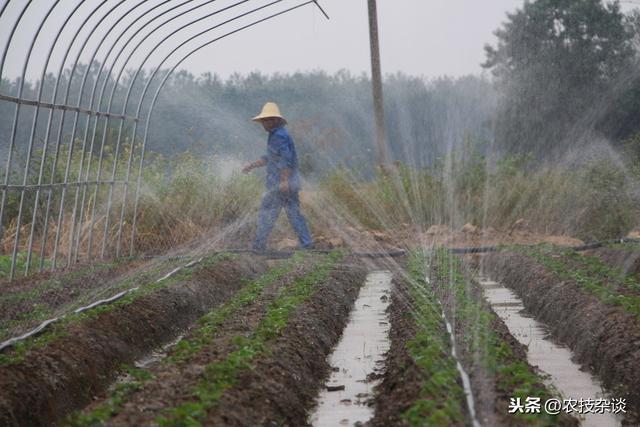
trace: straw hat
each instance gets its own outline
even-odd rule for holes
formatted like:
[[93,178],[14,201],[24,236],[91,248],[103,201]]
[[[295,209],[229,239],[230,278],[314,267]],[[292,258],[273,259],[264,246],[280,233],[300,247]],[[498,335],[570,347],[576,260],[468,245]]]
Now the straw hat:
[[276,103],[272,102],[267,102],[263,107],[261,113],[257,116],[251,119],[254,121],[259,121],[263,119],[276,117],[282,119],[286,125],[287,123],[283,116],[282,116],[278,107]]

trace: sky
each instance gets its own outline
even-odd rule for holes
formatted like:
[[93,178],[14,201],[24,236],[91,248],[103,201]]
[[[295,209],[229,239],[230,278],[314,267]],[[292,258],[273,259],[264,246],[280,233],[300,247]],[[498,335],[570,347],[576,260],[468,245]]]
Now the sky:
[[[522,0],[494,0],[488,1],[464,0],[378,0],[379,32],[383,73],[403,72],[408,74],[435,77],[447,74],[455,76],[481,72],[480,64],[484,58],[483,44],[494,42],[493,32],[505,19],[507,11],[512,11],[521,5]],[[370,72],[367,0],[322,0],[321,4],[332,19],[326,20],[316,8],[310,7],[282,18],[211,49],[211,55],[224,57],[226,64],[219,66],[226,71],[258,69],[269,72],[322,69],[333,72],[343,68],[355,73]],[[191,61],[192,66],[201,70],[207,69],[208,61],[199,58]],[[264,43],[257,43],[258,32]]]
[[[38,79],[54,37],[68,15],[72,17],[60,36],[61,41],[53,51],[48,71],[56,73],[65,54],[63,47],[77,34],[67,65],[79,54],[80,61],[88,62],[95,52],[98,59],[108,57],[107,66],[111,66],[118,51],[124,46],[123,53],[114,65],[114,70],[121,68],[134,45],[157,24],[188,9],[200,6],[154,31],[140,46],[126,64],[127,68],[138,67],[149,54],[144,63],[150,70],[165,59],[164,66],[171,66],[192,50],[204,43],[278,11],[300,4],[304,0],[280,0],[267,7],[271,0],[65,0],[60,0],[45,23],[35,45],[26,70],[27,78]],[[258,70],[264,73],[292,73],[297,71],[324,70],[331,73],[344,69],[356,74],[369,73],[370,68],[367,11],[367,0],[319,0],[332,19],[326,20],[315,6],[309,5],[224,38],[209,47],[199,50],[180,65],[197,75],[207,72],[216,73],[225,78],[234,73],[244,74]],[[378,15],[383,73],[403,73],[430,78],[483,73],[484,45],[496,43],[494,32],[506,19],[506,14],[522,6],[524,0],[378,0]],[[15,77],[21,74],[32,36],[55,0],[32,0],[17,30],[7,56],[3,76]],[[28,0],[12,0],[0,20],[0,49],[4,49],[11,26]],[[135,34],[136,29],[163,11],[169,12],[148,25],[143,32]],[[209,30],[172,53],[173,49],[192,36]],[[85,26],[81,27],[83,20],[100,4],[99,12],[89,18]],[[95,28],[86,46],[81,52],[81,41]],[[206,17],[236,3],[241,3],[228,10]],[[179,29],[200,17],[200,22]],[[72,9],[79,4],[78,12],[71,15]],[[215,27],[225,20],[232,20],[223,26]],[[255,13],[251,9],[266,6]],[[238,14],[247,14],[242,18],[234,19]],[[115,49],[109,53],[109,47],[115,43]],[[8,0],[0,0],[1,6]],[[131,43],[124,44],[131,37]]]

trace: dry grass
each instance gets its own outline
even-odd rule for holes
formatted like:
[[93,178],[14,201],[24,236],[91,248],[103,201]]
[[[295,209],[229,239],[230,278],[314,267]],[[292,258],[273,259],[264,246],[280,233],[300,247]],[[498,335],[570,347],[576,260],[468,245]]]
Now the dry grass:
[[[177,246],[234,222],[245,212],[256,209],[263,184],[256,178],[237,173],[226,179],[220,178],[210,164],[187,153],[176,159],[166,160],[156,156],[145,168],[138,209],[135,240],[134,245],[136,252],[160,252]],[[112,207],[109,213],[109,223],[105,233],[108,193],[106,187],[97,192],[96,212],[92,215],[92,191],[88,192],[84,207],[78,206],[75,224],[72,220],[74,193],[69,193],[59,230],[58,263],[65,263],[70,253],[79,259],[87,259],[91,248],[91,258],[101,257],[103,246],[107,257],[115,255],[119,235],[121,244],[121,255],[128,255],[133,232],[134,188],[130,188],[126,199],[124,221],[120,230],[120,217],[124,196],[124,188],[116,185],[112,197]],[[41,200],[33,245],[34,255],[39,255],[45,241],[45,258],[50,259],[54,252],[54,244],[58,230],[57,210],[59,205],[57,200],[53,203],[47,229],[47,237],[43,240],[45,202]],[[10,219],[0,242],[1,255],[11,257],[16,235],[16,217]],[[31,224],[23,224],[20,228],[19,252],[21,260],[27,251]],[[80,239],[72,243],[72,231]],[[30,218],[31,212],[22,218]]]
[[561,166],[533,167],[527,157],[514,157],[502,159],[494,168],[489,168],[484,157],[475,155],[463,158],[455,158],[429,169],[414,169],[401,164],[384,174],[380,173],[368,182],[355,178],[346,170],[338,170],[326,180],[323,187],[333,200],[366,227],[381,230],[407,224],[419,225],[426,228],[434,224],[448,224],[457,229],[466,223],[505,231],[521,218],[533,232],[574,236],[587,241],[619,237],[639,225],[640,211],[640,173],[607,160],[599,160],[572,167]]
[[[507,230],[520,218],[536,233],[574,236],[587,241],[622,236],[638,224],[640,213],[640,172],[606,160],[593,161],[570,167],[562,166],[534,167],[528,157],[507,157],[489,168],[485,158],[473,152],[464,156],[455,154],[431,168],[417,169],[400,164],[369,179],[356,178],[349,170],[338,169],[321,182],[317,190],[303,194],[303,209],[315,236],[336,235],[349,239],[349,229],[374,231],[417,226],[425,229],[434,224],[446,224],[456,229],[469,222],[481,227]],[[205,160],[186,153],[175,159],[153,158],[145,168],[139,203],[134,247],[137,253],[161,253],[192,241],[230,229],[235,230],[225,244],[236,247],[248,244],[264,184],[256,177],[237,173],[224,180],[219,177],[215,168]],[[59,231],[58,263],[64,264],[72,252],[80,260],[89,258],[89,236],[92,235],[91,258],[100,257],[104,243],[106,257],[115,256],[120,228],[120,211],[124,195],[122,186],[116,186],[105,239],[107,189],[98,190],[95,216],[90,215],[94,191],[88,191],[84,209],[74,225],[80,228],[78,244],[71,243],[73,202],[67,205]],[[133,232],[133,190],[131,187],[125,205],[125,214],[120,237],[122,255],[128,255]],[[0,262],[5,264],[13,249],[16,230],[15,217],[10,220],[0,243]],[[52,214],[47,231],[45,259],[52,259],[57,230],[57,215]],[[30,224],[20,226],[20,262],[24,261],[30,229]],[[293,236],[283,214],[274,233],[273,240]],[[39,255],[43,244],[43,223],[37,223],[33,255]],[[39,222],[44,216],[44,201],[40,202]],[[54,200],[52,212],[57,212],[58,200]],[[68,197],[72,200],[75,194],[71,192]]]

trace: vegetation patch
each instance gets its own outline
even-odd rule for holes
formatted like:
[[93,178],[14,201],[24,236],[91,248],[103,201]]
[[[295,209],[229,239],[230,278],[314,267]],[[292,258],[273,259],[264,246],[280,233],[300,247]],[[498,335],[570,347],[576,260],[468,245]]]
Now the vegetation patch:
[[62,424],[67,426],[78,427],[99,426],[118,412],[123,403],[136,391],[142,388],[144,384],[154,377],[146,370],[127,365],[123,365],[121,369],[126,375],[126,379],[115,384],[106,401],[87,414],[81,412],[77,412],[69,416]]
[[282,279],[293,271],[294,267],[302,262],[306,256],[300,252],[294,255],[287,263],[279,267],[272,269],[262,276],[243,287],[234,298],[222,306],[211,311],[198,320],[198,327],[191,334],[189,339],[181,340],[174,349],[171,356],[166,360],[169,362],[177,362],[184,361],[198,352],[212,341],[214,337],[216,329],[228,318],[240,309],[249,305],[259,297],[265,287],[270,284]]
[[425,281],[425,258],[421,255],[413,253],[410,258],[408,265],[410,280],[410,292],[414,302],[415,311],[412,315],[416,318],[417,330],[415,338],[407,343],[407,347],[411,356],[424,375],[424,380],[421,388],[420,397],[411,407],[404,412],[403,417],[411,426],[432,425],[436,426],[459,425],[465,425],[465,398],[454,359],[451,356],[451,350],[450,341],[441,316],[441,308],[432,287]]
[[[2,255],[0,258],[0,278],[8,278],[10,275],[12,260],[12,255]],[[17,253],[16,259],[15,270],[17,272],[23,272],[26,268],[27,253],[21,251]],[[29,274],[36,272],[39,268],[40,261],[40,257],[33,255],[30,266],[29,270]],[[44,262],[44,267],[46,268],[51,266],[50,261],[46,260]]]
[[11,349],[0,354],[0,366],[7,366],[16,364],[22,362],[30,350],[40,348],[58,339],[68,335],[67,331],[59,323],[51,326],[48,331],[40,335],[30,337],[14,344]]
[[[539,375],[523,360],[517,357],[509,343],[502,338],[493,330],[492,325],[497,316],[483,305],[483,301],[472,294],[472,287],[462,272],[462,265],[461,260],[445,249],[438,249],[434,256],[436,286],[448,286],[443,290],[454,298],[453,308],[455,319],[465,326],[467,339],[462,340],[461,345],[464,346],[467,354],[479,355],[482,367],[496,377],[496,385],[506,396],[524,399],[532,396],[539,397],[543,401],[549,398],[553,397],[544,385],[543,378]],[[519,424],[535,426],[557,425],[558,416],[542,412],[538,414],[517,412],[513,416],[518,419]]]
[[12,285],[10,289],[6,289],[0,296],[0,340],[6,339],[13,335],[18,335],[37,323],[53,317],[63,311],[69,311],[73,308],[83,304],[83,291],[89,291],[95,287],[93,279],[113,273],[124,260],[106,263],[85,266],[73,271],[57,275],[53,277],[31,283],[24,280]]
[[223,360],[207,365],[203,377],[193,391],[191,396],[194,400],[166,410],[165,416],[159,417],[156,421],[163,426],[199,426],[206,416],[209,409],[215,406],[224,392],[235,384],[238,376],[242,371],[250,369],[254,360],[269,353],[268,343],[277,337],[288,324],[290,317],[297,307],[312,295],[317,285],[326,279],[330,273],[334,264],[342,258],[342,254],[335,251],[324,258],[310,273],[294,280],[290,285],[283,289],[278,297],[270,304],[264,317],[258,325],[255,331],[249,337],[237,336],[233,339],[236,349]]
[[398,162],[393,170],[369,176],[365,179],[354,174],[352,168],[336,169],[321,184],[328,201],[353,215],[363,226],[379,230],[400,227],[405,223],[420,225],[426,229],[435,224],[451,224],[454,229],[468,222],[507,231],[517,220],[524,219],[531,232],[572,236],[587,241],[618,238],[636,226],[640,211],[640,200],[635,189],[640,178],[640,169],[635,170],[633,177],[625,175],[615,163],[607,160],[588,160],[575,167],[553,166],[542,167],[532,156],[516,154],[507,155],[492,163],[486,155],[486,145],[478,141],[448,153],[447,161],[437,161],[429,166],[417,167],[410,160],[405,164]]
[[[65,335],[68,328],[71,324],[93,318],[99,314],[106,313],[118,307],[130,304],[142,297],[174,284],[189,279],[194,272],[209,267],[221,261],[233,258],[236,255],[225,253],[210,256],[192,267],[184,268],[172,276],[159,282],[155,280],[140,286],[138,290],[129,293],[110,304],[103,305],[78,313],[69,314],[59,321],[49,327],[46,331],[39,335],[30,337],[17,343],[7,352],[0,354],[0,366],[16,364],[24,360],[27,353],[33,349],[39,348]],[[132,278],[124,282],[129,287],[136,278]],[[123,287],[122,283],[119,287]]]
[[515,251],[533,258],[550,270],[560,278],[574,281],[583,288],[604,303],[618,306],[628,313],[640,320],[640,284],[634,277],[625,275],[621,270],[610,266],[598,258],[594,257],[581,255],[572,250],[566,250],[547,245],[539,245],[534,247],[525,247],[519,246],[511,248]]
[[640,282],[634,277],[626,274],[622,269],[611,266],[598,257],[581,254],[572,250],[565,250],[561,253],[570,260],[585,274],[601,280],[606,280],[611,281],[615,289],[624,290],[630,290],[636,293],[640,294]]
[[4,339],[9,333],[13,329],[26,322],[41,321],[53,317],[53,310],[44,304],[40,303],[33,303],[31,311],[19,313],[15,318],[4,322],[0,325],[0,339]]
[[[105,271],[118,265],[122,260],[111,263],[94,264],[51,279],[44,280],[31,289],[14,292],[10,292],[0,296],[0,303],[16,304],[34,299],[38,297],[48,290],[53,289],[60,289],[64,288],[66,282],[84,277],[96,271]],[[7,256],[0,256],[0,264],[5,260]],[[0,266],[0,272],[3,267]]]
[[640,251],[640,240],[635,240],[631,241],[628,241],[612,243],[607,244],[606,247],[616,249],[622,249],[632,251]]

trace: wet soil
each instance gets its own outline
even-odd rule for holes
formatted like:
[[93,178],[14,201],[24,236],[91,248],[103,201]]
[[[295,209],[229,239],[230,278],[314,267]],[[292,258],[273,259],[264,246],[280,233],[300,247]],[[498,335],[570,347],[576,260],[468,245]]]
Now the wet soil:
[[[391,324],[390,335],[390,349],[387,353],[383,379],[381,383],[377,388],[374,403],[376,409],[374,417],[368,425],[375,427],[409,426],[409,423],[402,416],[415,402],[421,398],[421,389],[423,382],[423,372],[409,353],[406,343],[415,338],[417,331],[416,321],[412,313],[414,311],[408,285],[400,274],[395,274],[389,309],[389,319]],[[446,333],[446,328],[442,324],[442,333]]]
[[170,340],[206,311],[230,298],[242,285],[242,278],[252,278],[267,268],[263,260],[239,257],[235,259],[222,261],[198,271],[186,282],[174,284],[139,298],[129,304],[116,306],[109,310],[68,325],[63,335],[43,346],[30,350],[22,361],[9,365],[0,366],[0,425],[48,425],[73,410],[88,404],[94,396],[99,395],[114,378],[121,363],[131,363],[153,349]]
[[384,355],[389,351],[389,325],[388,312],[392,275],[387,269],[369,272],[359,293],[339,342],[328,358],[333,369],[330,377],[316,399],[317,405],[309,416],[309,422],[316,427],[334,427],[338,425],[357,425],[368,421],[374,416],[374,408],[369,404],[373,396],[372,391],[380,382],[371,377],[379,377],[380,367],[385,362]]
[[[564,346],[556,344],[550,337],[546,327],[531,317],[526,311],[521,301],[512,290],[505,288],[501,283],[490,280],[480,280],[480,284],[483,288],[485,297],[490,303],[492,307],[508,327],[511,334],[521,343],[527,346],[527,357],[530,364],[537,367],[548,376],[544,382],[551,385],[563,396],[581,396],[586,399],[594,399],[602,398],[602,387],[595,377],[584,371],[572,359],[572,352]],[[588,413],[581,415],[583,427],[620,427],[621,418],[609,412],[598,413]]]
[[[337,266],[324,283],[320,284],[314,294],[295,311],[288,324],[279,337],[269,343],[268,356],[255,361],[251,370],[240,373],[234,386],[224,392],[217,405],[208,412],[205,425],[243,426],[264,425],[284,425],[295,426],[306,425],[307,411],[330,368],[325,358],[338,339],[347,320],[350,309],[365,276],[365,271],[352,265],[342,264]],[[229,318],[216,330],[214,339],[196,356],[184,363],[161,363],[149,369],[155,378],[132,396],[117,415],[107,424],[121,426],[150,424],[167,409],[188,402],[207,365],[223,360],[237,348],[234,337],[250,335],[265,315],[268,306],[283,287],[310,271],[312,263],[299,266],[284,279],[267,286],[261,296],[247,307]]]
[[326,358],[338,341],[347,322],[352,306],[365,279],[366,273],[362,268],[346,264],[336,269],[327,281],[322,284],[311,298],[297,309],[288,326],[270,347],[270,357],[258,360],[254,369],[241,375],[237,385],[225,393],[216,409],[209,414],[206,425],[245,426],[306,426],[309,411],[331,368]]
[[[503,426],[528,426],[532,423],[517,418],[508,412],[510,398],[515,397],[517,389],[507,389],[499,384],[506,384],[510,380],[482,362],[482,355],[474,352],[484,350],[474,350],[471,345],[478,335],[490,332],[479,330],[472,320],[456,316],[456,301],[449,284],[445,282],[438,283],[434,278],[433,285],[439,295],[447,316],[454,325],[455,337],[460,361],[470,378],[471,386],[475,402],[475,408],[478,420],[482,425]],[[507,326],[491,307],[484,297],[482,286],[474,280],[468,279],[473,275],[471,271],[465,269],[466,282],[469,286],[468,293],[475,304],[479,304],[482,310],[490,314],[490,331],[497,336],[497,342],[504,342],[510,350],[509,356],[502,354],[502,364],[511,366],[518,365],[525,367],[531,374],[537,374],[536,368],[530,365],[527,360],[527,348],[511,335]],[[578,426],[578,420],[565,414],[561,414],[554,420],[556,426]],[[546,386],[541,381],[534,385],[540,390],[547,390]]]
[[[411,425],[401,415],[419,399],[423,380],[423,373],[409,353],[405,344],[415,337],[417,328],[412,312],[413,301],[408,290],[408,284],[402,279],[395,277],[392,295],[392,302],[389,309],[391,325],[390,337],[391,341],[391,348],[387,354],[385,372],[381,385],[377,388],[375,401],[376,411],[374,419],[368,424],[374,427],[399,426]],[[501,380],[493,370],[487,368],[465,343],[470,343],[474,333],[474,325],[465,324],[457,318],[454,324],[457,354],[464,370],[468,373],[474,398],[476,417],[483,426],[509,426],[530,425],[515,418],[508,413],[509,398],[514,397],[514,392],[501,389],[498,385]],[[526,349],[509,332],[507,327],[484,300],[482,290],[477,283],[472,283],[472,294],[477,301],[481,301],[487,311],[492,312],[491,330],[510,347],[512,354],[509,362],[527,364]],[[450,318],[455,300],[445,291],[447,285],[434,283],[434,287],[440,291],[440,297]],[[557,417],[557,426],[578,426],[578,420],[568,416]],[[443,321],[441,333],[447,333]],[[528,366],[531,372],[535,372],[535,367]],[[540,382],[539,386],[542,390],[545,386]]]
[[[615,398],[622,397],[627,399],[627,414],[626,421],[632,425],[639,425],[640,390],[640,323],[635,316],[625,312],[618,306],[604,303],[583,289],[574,281],[561,279],[531,258],[521,254],[505,252],[486,255],[482,261],[484,274],[514,290],[523,301],[525,306],[537,319],[548,326],[554,338],[566,345],[574,352],[577,361],[596,375]],[[570,396],[577,399],[581,396]]]

